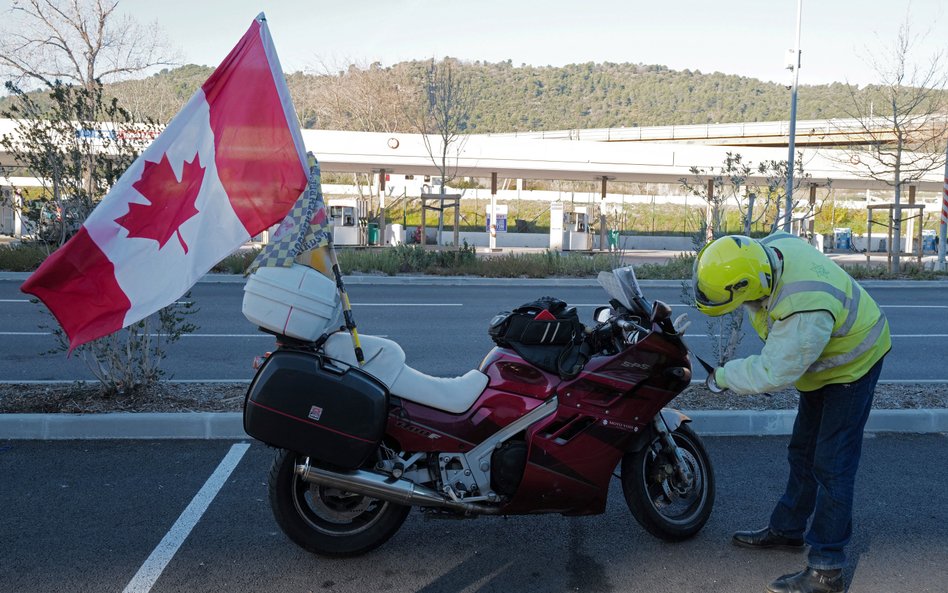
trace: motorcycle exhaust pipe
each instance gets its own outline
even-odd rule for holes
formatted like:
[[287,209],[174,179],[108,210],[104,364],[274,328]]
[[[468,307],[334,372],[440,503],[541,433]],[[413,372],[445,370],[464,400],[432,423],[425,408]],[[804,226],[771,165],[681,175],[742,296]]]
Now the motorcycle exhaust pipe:
[[306,482],[358,493],[366,496],[399,504],[415,506],[444,508],[472,514],[498,514],[498,509],[452,500],[433,490],[404,479],[396,479],[377,473],[360,470],[341,472],[332,471],[310,465],[308,458],[305,463],[296,465],[295,471]]

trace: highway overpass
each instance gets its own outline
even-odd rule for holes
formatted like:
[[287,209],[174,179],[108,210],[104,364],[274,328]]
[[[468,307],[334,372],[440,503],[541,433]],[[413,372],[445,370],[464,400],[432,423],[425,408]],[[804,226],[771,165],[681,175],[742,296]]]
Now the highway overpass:
[[[630,128],[621,134],[617,131],[587,130],[525,134],[468,135],[452,147],[449,161],[456,166],[456,175],[485,178],[496,172],[500,178],[527,179],[593,180],[677,183],[683,176],[694,179],[689,170],[694,167],[714,172],[719,168],[728,152],[740,152],[746,162],[782,161],[787,159],[787,148],[750,143],[737,149],[733,146],[698,141],[700,126],[685,126],[692,131],[684,134],[679,126],[655,128]],[[402,174],[439,174],[421,136],[417,134],[311,130],[303,130],[305,146],[317,155],[324,171],[353,172],[376,172],[380,170]],[[814,183],[844,189],[885,189],[888,184],[865,177],[866,167],[860,162],[853,162],[844,151],[801,144],[802,164]],[[704,135],[737,136],[742,126],[745,138],[764,138],[766,129],[779,130],[782,121],[757,124],[723,124],[712,133],[706,125]],[[935,170],[916,183],[920,191],[941,192],[943,184],[942,170]],[[0,118],[0,134],[16,135],[16,121]],[[14,165],[11,155],[0,150],[0,165]],[[799,122],[801,131],[810,122]],[[752,177],[751,182],[763,180]],[[554,141],[576,138],[572,141]]]
[[[498,137],[512,137],[526,139],[553,139],[584,140],[604,142],[630,142],[693,143],[709,145],[739,147],[751,146],[766,147],[789,147],[790,121],[774,121],[634,127],[555,130],[501,134],[492,134]],[[856,119],[797,120],[795,132],[795,145],[801,147],[839,148],[860,145],[868,145],[879,142],[890,143],[895,139],[890,121],[881,117],[873,117],[864,121]],[[948,114],[929,117],[921,117],[911,125],[919,134],[942,133],[946,130]]]

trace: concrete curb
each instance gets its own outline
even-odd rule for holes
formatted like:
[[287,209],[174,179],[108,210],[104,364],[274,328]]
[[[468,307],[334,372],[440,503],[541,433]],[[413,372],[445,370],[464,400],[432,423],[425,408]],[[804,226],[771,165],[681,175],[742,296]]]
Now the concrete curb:
[[[81,415],[61,414],[0,414],[0,440],[197,439],[221,439],[232,440],[250,438],[244,433],[241,413],[208,413],[186,412],[182,413],[114,413]],[[702,436],[777,436],[791,434],[796,411],[792,410],[741,411],[717,410],[698,410],[684,413],[692,419],[695,430]],[[913,409],[909,410],[872,410],[866,429],[866,433],[948,433],[948,409]]]
[[[711,436],[770,436],[791,434],[797,410],[738,411],[720,410],[703,410],[684,413],[692,418],[694,428],[700,435]],[[948,433],[948,409],[878,409],[871,412],[865,431],[869,433]]]
[[130,413],[76,414],[0,414],[0,439],[62,440],[79,439],[244,439],[248,437],[243,428],[241,413],[184,412],[180,413]]

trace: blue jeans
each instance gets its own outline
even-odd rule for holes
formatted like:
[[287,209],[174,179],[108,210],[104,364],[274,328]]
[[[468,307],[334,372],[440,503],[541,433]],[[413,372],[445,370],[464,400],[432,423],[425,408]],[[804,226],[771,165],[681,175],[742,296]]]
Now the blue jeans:
[[[882,359],[864,375],[852,383],[827,385],[815,391],[801,392],[798,411],[788,449],[790,474],[785,493],[776,505],[770,520],[771,529],[782,536],[803,538],[810,547],[808,561],[810,567],[818,569],[835,569],[844,567],[846,559],[844,549],[852,536],[852,512],[855,478],[861,454],[864,427],[868,418],[875,388],[882,366]],[[812,515],[812,521],[808,532],[807,523]]]

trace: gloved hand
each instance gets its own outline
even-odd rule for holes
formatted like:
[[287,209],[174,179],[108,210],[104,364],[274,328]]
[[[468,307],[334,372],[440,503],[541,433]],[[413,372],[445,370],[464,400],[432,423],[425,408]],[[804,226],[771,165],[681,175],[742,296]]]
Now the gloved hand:
[[687,313],[683,313],[674,319],[673,326],[679,335],[683,335],[688,327],[690,326],[691,322],[688,318]]
[[707,388],[714,394],[719,394],[725,392],[726,388],[719,386],[715,380],[715,376],[718,369],[714,369],[713,371],[709,373],[705,383]]

